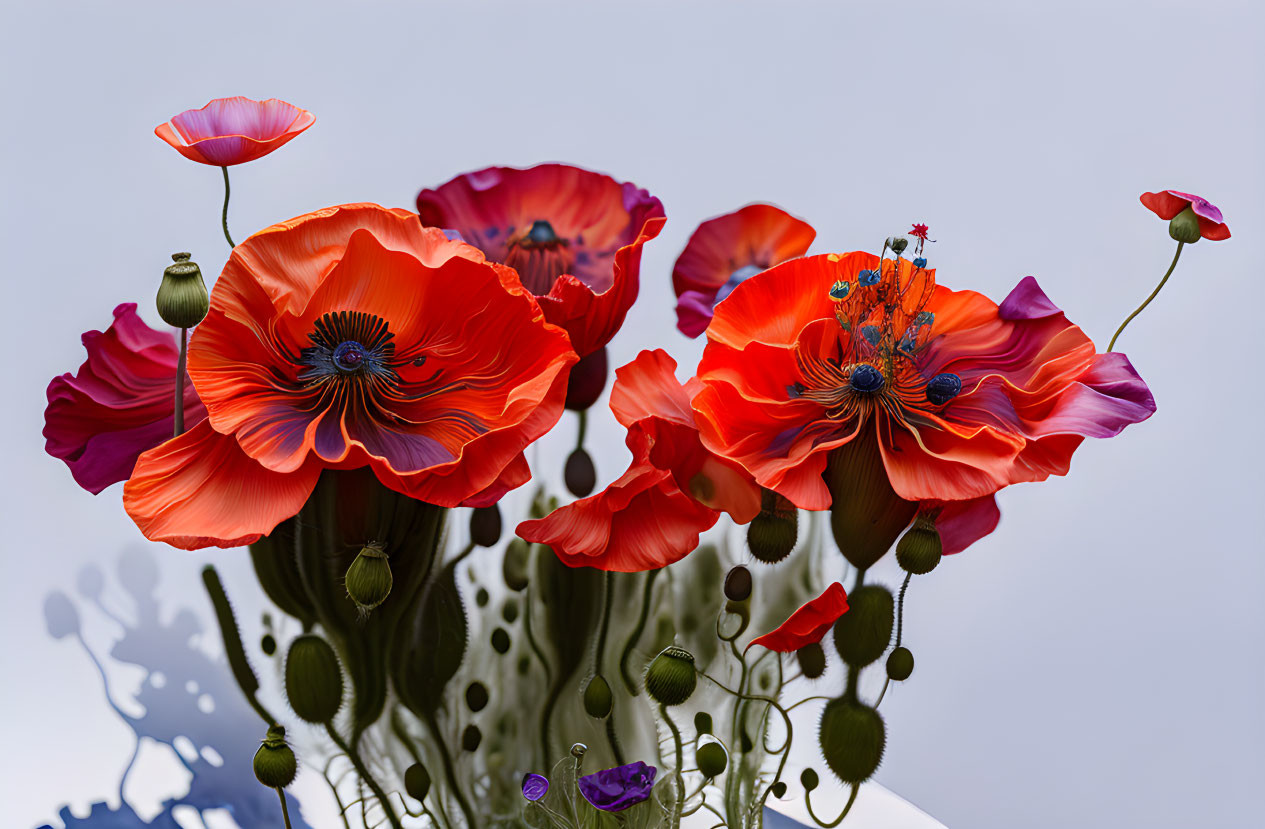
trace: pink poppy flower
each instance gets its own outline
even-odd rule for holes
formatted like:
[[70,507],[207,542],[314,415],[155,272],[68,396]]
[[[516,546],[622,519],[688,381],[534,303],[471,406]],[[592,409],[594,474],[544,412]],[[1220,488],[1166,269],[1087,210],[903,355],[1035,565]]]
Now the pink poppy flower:
[[213,100],[202,108],[183,112],[155,128],[155,134],[190,160],[209,165],[224,167],[245,163],[265,156],[288,142],[311,126],[315,119],[313,114],[279,99],[260,101],[238,96]]
[[1210,241],[1218,241],[1230,238],[1231,234],[1220,210],[1205,199],[1196,195],[1170,190],[1142,194],[1140,201],[1160,218],[1167,221],[1171,220],[1189,206],[1198,219],[1201,237]]

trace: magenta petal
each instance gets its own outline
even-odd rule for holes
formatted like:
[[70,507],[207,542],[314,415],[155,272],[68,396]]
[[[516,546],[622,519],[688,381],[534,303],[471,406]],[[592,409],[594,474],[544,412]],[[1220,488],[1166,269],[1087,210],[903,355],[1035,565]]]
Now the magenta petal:
[[532,802],[538,801],[545,796],[549,788],[549,781],[542,775],[535,773],[528,773],[524,778],[522,784],[522,793],[525,799]]
[[1044,293],[1033,276],[1026,276],[1016,286],[999,306],[999,315],[1002,319],[1015,321],[1039,319],[1063,313]]
[[621,811],[649,799],[657,769],[642,762],[638,762],[601,771],[578,778],[577,784],[586,800],[597,809],[610,812]]
[[970,500],[944,502],[939,515],[936,520],[936,528],[940,534],[943,554],[950,555],[960,552],[995,530],[1000,520],[1000,512],[994,495],[990,495]]
[[1147,419],[1156,411],[1156,405],[1152,393],[1123,353],[1113,352],[1096,356],[1093,364],[1059,400],[1057,405],[1033,433],[1038,436],[1058,434],[1076,434],[1097,438],[1105,438],[1117,435],[1127,426]]
[[1196,195],[1169,190],[1167,192],[1188,202],[1193,211],[1197,216],[1207,219],[1216,224],[1220,224],[1224,221],[1222,213],[1217,207],[1201,197]]
[[698,291],[685,291],[680,296],[676,310],[678,318],[677,328],[688,337],[696,337],[702,334],[710,323],[713,315],[713,297]]

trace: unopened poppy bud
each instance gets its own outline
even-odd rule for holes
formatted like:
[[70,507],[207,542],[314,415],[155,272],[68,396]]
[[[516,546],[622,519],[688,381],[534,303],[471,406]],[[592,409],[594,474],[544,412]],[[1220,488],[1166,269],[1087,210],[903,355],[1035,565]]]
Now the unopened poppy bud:
[[773,564],[785,559],[794,549],[797,539],[798,511],[790,502],[776,493],[765,490],[762,509],[748,526],[747,538],[749,548],[753,556],[764,563]]
[[918,575],[926,574],[935,569],[942,557],[942,542],[933,519],[924,515],[920,515],[915,518],[913,525],[898,541],[896,547],[896,556],[898,564],[907,572]]
[[796,657],[804,678],[815,679],[823,675],[826,664],[826,658],[824,650],[819,642],[814,642],[806,645],[796,651]]
[[503,579],[507,587],[517,592],[525,589],[528,584],[528,564],[530,549],[528,542],[520,538],[514,537],[507,546],[502,563]]
[[752,588],[752,578],[750,570],[746,566],[738,565],[731,569],[727,575],[724,584],[724,593],[727,599],[736,602],[744,601],[751,596]]
[[709,734],[713,733],[713,721],[709,713],[701,711],[696,713],[694,720],[695,730],[698,734]]
[[908,240],[903,237],[890,237],[887,241],[887,245],[892,251],[898,255],[902,254],[908,245]]
[[608,355],[606,347],[602,348],[582,358],[572,367],[568,382],[565,404],[566,408],[573,411],[584,411],[593,405],[600,396],[605,387],[608,373]]
[[502,534],[502,519],[498,505],[493,504],[487,507],[475,508],[472,512],[470,519],[470,534],[471,542],[478,546],[485,547],[491,547],[497,544]]
[[267,734],[253,760],[253,770],[260,783],[270,788],[284,788],[294,781],[297,771],[297,759],[285,739],[285,728],[277,725],[269,728]]
[[910,650],[902,646],[894,649],[889,656],[886,662],[886,671],[889,678],[895,681],[904,681],[911,675],[914,668],[914,658]]
[[414,763],[406,769],[404,776],[405,789],[409,796],[423,802],[429,791],[431,784],[431,778],[425,767],[419,763]]
[[495,651],[503,655],[510,649],[511,641],[509,634],[503,628],[497,627],[492,632],[490,636],[490,643]]
[[1197,216],[1191,206],[1188,206],[1170,220],[1169,231],[1172,238],[1177,241],[1189,244],[1199,241],[1202,235]]
[[849,609],[834,625],[834,639],[836,648],[845,662],[853,667],[861,667],[873,663],[885,652],[890,641],[894,622],[894,600],[890,591],[878,585],[864,585],[851,592],[847,598]]
[[782,799],[785,795],[787,791],[787,784],[783,781],[779,780],[770,786],[770,791],[776,799]]
[[583,693],[583,702],[586,713],[595,718],[602,719],[608,716],[612,709],[612,692],[608,682],[600,674],[594,676],[587,685]]
[[569,492],[579,498],[585,497],[591,494],[595,488],[596,482],[596,470],[592,459],[588,452],[581,447],[572,451],[566,461],[564,471],[564,481]]
[[482,739],[481,730],[476,726],[472,724],[467,726],[462,735],[462,744],[463,750],[471,753],[477,751]]
[[848,698],[837,698],[829,702],[823,711],[819,734],[820,745],[828,765],[843,783],[859,784],[870,778],[880,765],[885,747],[885,726],[879,713],[873,708]]
[[577,742],[571,746],[570,753],[574,758],[581,759],[586,754],[588,749],[585,744]]
[[304,721],[316,724],[326,723],[332,720],[340,708],[343,694],[343,679],[337,658],[331,646],[321,637],[309,633],[298,637],[292,642],[287,655],[285,667],[285,692],[293,710]]
[[393,582],[390,566],[383,545],[371,543],[361,549],[356,558],[346,572],[345,585],[348,595],[362,611],[366,613],[382,604],[390,593]]
[[468,686],[465,694],[467,706],[469,710],[476,713],[485,708],[489,701],[489,694],[487,688],[481,682],[475,681]]
[[811,768],[805,768],[801,774],[801,784],[806,792],[810,792],[814,790],[818,787],[820,781],[817,772]]
[[191,261],[189,253],[173,253],[172,258],[174,263],[165,269],[157,296],[157,307],[160,317],[171,326],[178,328],[192,328],[204,319],[209,309],[209,296],[199,266]]
[[690,698],[696,688],[697,682],[694,657],[691,653],[677,646],[669,646],[656,656],[648,668],[645,680],[645,687],[648,693],[655,701],[668,706],[680,705]]
[[698,746],[695,753],[697,767],[706,779],[711,779],[719,776],[725,772],[728,762],[728,754],[725,748],[719,741],[711,740]]

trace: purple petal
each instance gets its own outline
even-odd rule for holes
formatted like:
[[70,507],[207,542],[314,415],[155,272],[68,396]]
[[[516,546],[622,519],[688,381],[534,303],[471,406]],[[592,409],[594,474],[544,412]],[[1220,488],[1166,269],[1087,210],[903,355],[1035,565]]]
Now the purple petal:
[[696,337],[703,333],[711,321],[713,314],[713,304],[711,296],[698,291],[685,291],[680,296],[677,307],[678,329],[687,336]]
[[999,306],[999,314],[1002,319],[1011,320],[1026,320],[1039,319],[1063,313],[1045,294],[1033,276],[1026,276],[1016,286]]
[[1149,418],[1157,410],[1153,395],[1122,352],[1099,354],[1092,365],[1062,397],[1050,415],[1041,421],[1034,435],[1038,437],[1054,434],[1076,434],[1098,438],[1111,437],[1121,432],[1126,426]]
[[1198,216],[1219,224],[1224,223],[1222,212],[1214,205],[1199,196],[1178,191],[1168,190],[1167,192],[1182,199],[1189,201],[1193,212]]
[[535,802],[544,797],[549,788],[549,780],[540,774],[533,773],[529,773],[524,776],[522,787],[522,795],[529,801]]
[[601,771],[579,778],[577,784],[586,800],[597,809],[610,812],[622,811],[649,798],[657,768],[639,761],[634,763]]

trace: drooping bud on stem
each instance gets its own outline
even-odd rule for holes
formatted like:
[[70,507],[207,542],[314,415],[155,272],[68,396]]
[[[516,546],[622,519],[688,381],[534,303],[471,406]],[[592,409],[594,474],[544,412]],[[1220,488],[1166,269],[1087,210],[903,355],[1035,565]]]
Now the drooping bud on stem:
[[823,675],[826,665],[826,657],[824,649],[819,642],[813,642],[802,647],[796,651],[796,657],[803,676],[808,679],[816,679]]
[[875,427],[867,422],[851,441],[830,452],[823,478],[832,496],[831,527],[838,547],[846,559],[855,567],[862,570],[868,569],[883,556],[910,522],[918,508],[918,503],[900,498],[891,486],[883,461]]
[[850,593],[848,597],[849,610],[834,624],[834,642],[841,657],[848,665],[858,668],[868,665],[880,658],[890,642],[894,624],[894,600],[890,591],[880,585],[863,585]]
[[269,728],[267,734],[253,760],[253,770],[260,783],[270,788],[285,788],[294,780],[297,773],[297,759],[286,741],[284,727],[277,725]]
[[606,346],[580,359],[572,368],[568,381],[565,408],[575,411],[584,411],[593,405],[600,396],[605,387],[608,373],[608,358]]
[[502,516],[496,503],[486,507],[475,508],[472,512],[470,519],[470,535],[472,543],[481,547],[491,547],[497,544],[502,534]]
[[393,582],[391,570],[384,546],[375,542],[371,542],[361,549],[356,558],[346,572],[345,585],[348,595],[363,613],[367,613],[382,604],[390,593]]
[[194,327],[204,319],[209,309],[209,296],[199,266],[190,260],[191,253],[172,253],[173,264],[165,269],[157,296],[156,304],[160,317],[171,326],[184,329]]
[[703,775],[706,780],[718,777],[725,772],[728,764],[728,753],[724,746],[718,740],[712,739],[702,743],[697,747],[695,756],[698,769]]
[[762,509],[748,526],[747,538],[750,551],[757,560],[770,564],[776,563],[786,558],[794,549],[797,539],[798,510],[784,497],[770,490],[765,490],[762,497]]
[[591,679],[585,688],[583,694],[583,702],[586,713],[590,716],[599,719],[603,719],[611,713],[612,707],[612,692],[609,684],[599,673]]
[[337,713],[341,705],[343,692],[343,679],[337,658],[331,646],[321,637],[310,634],[304,634],[295,639],[288,652],[285,668],[285,691],[292,708],[301,719],[309,723],[320,724],[330,722]]
[[738,565],[731,569],[727,575],[724,584],[724,593],[727,599],[736,602],[744,601],[751,596],[752,588],[752,576],[750,571],[746,566]]
[[569,492],[579,498],[586,497],[592,493],[596,484],[596,470],[592,458],[584,448],[580,447],[571,452],[566,461],[564,471],[564,481]]
[[893,649],[886,662],[886,673],[891,680],[898,681],[903,681],[909,678],[914,668],[914,657],[909,649],[902,646]]
[[882,718],[874,708],[849,698],[836,698],[827,703],[821,718],[819,736],[822,752],[830,768],[844,783],[859,784],[870,778],[880,765],[885,747],[885,728]]
[[1200,240],[1202,235],[1197,216],[1191,206],[1188,206],[1170,220],[1169,231],[1171,238],[1182,243],[1192,244]]
[[419,763],[414,763],[406,769],[404,776],[405,789],[409,796],[423,802],[429,791],[431,784],[431,778],[425,767]]
[[907,572],[917,575],[929,573],[938,565],[942,556],[942,542],[935,525],[934,518],[927,514],[921,514],[916,517],[912,526],[899,540],[896,547],[896,556],[898,564]]
[[669,646],[656,656],[648,668],[645,680],[645,688],[653,700],[667,706],[681,705],[692,696],[697,684],[695,660],[692,654],[682,648],[675,646]]

